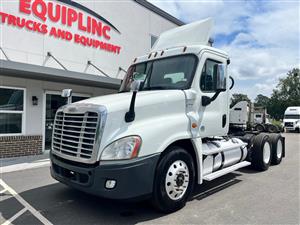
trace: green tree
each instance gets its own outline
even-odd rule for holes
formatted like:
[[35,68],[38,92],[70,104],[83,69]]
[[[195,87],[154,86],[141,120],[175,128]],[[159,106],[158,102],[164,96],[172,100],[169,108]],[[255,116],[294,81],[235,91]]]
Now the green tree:
[[280,79],[278,84],[276,88],[274,89],[269,102],[268,107],[268,111],[270,115],[276,119],[282,119],[285,111],[287,107],[292,106],[300,106],[300,73],[299,68],[295,68],[293,69],[287,73],[287,77],[283,78]]
[[261,94],[258,94],[256,98],[255,99],[254,103],[256,107],[268,107],[270,99],[270,98]]
[[250,103],[251,102],[249,98],[246,94],[237,93],[233,93],[235,94],[232,94],[230,107],[232,107],[238,102],[242,101],[246,101]]

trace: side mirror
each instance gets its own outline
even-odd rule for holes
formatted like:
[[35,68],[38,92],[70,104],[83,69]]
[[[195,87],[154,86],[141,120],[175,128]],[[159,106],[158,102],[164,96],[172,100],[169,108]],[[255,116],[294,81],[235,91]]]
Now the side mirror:
[[131,84],[131,91],[135,92],[139,91],[139,90],[141,86],[142,81],[140,80],[134,80]]
[[226,76],[225,72],[226,70],[226,66],[223,64],[217,64],[216,67],[217,67],[216,70],[216,90],[219,91],[226,91]]
[[217,74],[214,74],[216,78],[216,90],[215,94],[211,97],[206,96],[202,96],[202,106],[206,106],[210,104],[212,102],[218,97],[220,93],[226,91],[226,76],[225,72],[226,70],[226,66],[223,64],[216,64],[214,70],[214,72]]
[[61,96],[65,98],[68,98],[68,104],[71,104],[72,102],[72,89],[64,89],[62,92]]

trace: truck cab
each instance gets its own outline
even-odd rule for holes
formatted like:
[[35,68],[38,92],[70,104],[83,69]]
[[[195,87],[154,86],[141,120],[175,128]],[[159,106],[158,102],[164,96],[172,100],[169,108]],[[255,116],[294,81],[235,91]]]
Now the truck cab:
[[251,164],[258,170],[267,170],[271,162],[279,164],[284,154],[284,139],[278,134],[272,142],[269,136],[264,134],[251,134],[235,136],[228,136],[229,122],[229,100],[230,80],[227,70],[230,61],[228,55],[221,50],[208,46],[208,42],[212,21],[209,19],[186,25],[166,32],[161,35],[149,54],[134,59],[124,79],[118,94],[97,97],[64,106],[57,111],[55,119],[51,155],[51,174],[57,180],[77,189],[100,196],[113,199],[131,199],[150,198],[157,209],[164,212],[171,212],[183,207],[191,194],[195,184],[201,184]]
[[286,131],[293,131],[300,132],[300,107],[298,106],[291,106],[293,107],[288,107],[285,112],[283,121],[284,127]]

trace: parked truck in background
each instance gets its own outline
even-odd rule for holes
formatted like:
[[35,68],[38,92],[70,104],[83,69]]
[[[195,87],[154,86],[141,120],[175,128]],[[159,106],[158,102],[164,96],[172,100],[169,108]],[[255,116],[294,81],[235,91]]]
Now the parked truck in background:
[[112,199],[138,199],[150,198],[156,208],[164,212],[171,212],[182,208],[185,204],[192,192],[194,185],[213,180],[243,167],[250,166],[257,171],[266,171],[271,164],[279,164],[285,153],[284,137],[279,134],[270,134],[255,132],[247,132],[229,133],[229,103],[232,78],[226,73],[230,61],[227,53],[207,45],[213,21],[207,19],[167,31],[161,35],[149,54],[136,58],[128,70],[118,94],[97,97],[64,106],[57,111],[55,119],[51,155],[51,174],[58,181],[85,192]]
[[267,112],[266,108],[264,107],[255,107],[253,103],[250,103],[246,101],[239,101],[241,102],[237,102],[234,106],[230,108],[230,117],[229,121],[230,125],[230,130],[234,131],[242,129],[243,130],[253,130],[261,132],[277,133],[277,132],[281,131],[282,128],[278,126],[273,125],[270,120],[270,116]]
[[287,108],[284,114],[283,124],[284,124],[285,131],[295,131],[299,133],[300,131],[300,106],[292,106]]

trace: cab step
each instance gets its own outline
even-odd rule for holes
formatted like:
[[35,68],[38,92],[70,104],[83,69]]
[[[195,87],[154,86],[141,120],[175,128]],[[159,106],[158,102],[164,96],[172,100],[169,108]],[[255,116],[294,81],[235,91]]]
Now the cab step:
[[241,168],[251,165],[251,163],[247,161],[242,161],[244,162],[241,162],[237,164],[235,164],[231,166],[215,172],[209,174],[204,176],[203,179],[203,180],[210,181],[215,179],[224,175],[232,172]]

